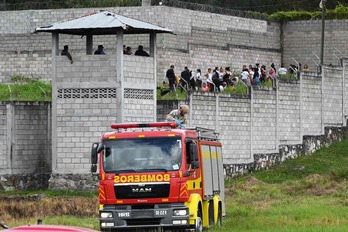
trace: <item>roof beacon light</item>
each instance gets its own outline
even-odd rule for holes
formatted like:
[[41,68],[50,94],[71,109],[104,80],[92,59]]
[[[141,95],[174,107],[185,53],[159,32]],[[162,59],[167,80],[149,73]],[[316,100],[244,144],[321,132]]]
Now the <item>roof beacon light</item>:
[[111,128],[114,129],[120,129],[137,128],[154,127],[167,127],[176,128],[177,126],[176,122],[153,122],[149,123],[123,123],[111,124]]

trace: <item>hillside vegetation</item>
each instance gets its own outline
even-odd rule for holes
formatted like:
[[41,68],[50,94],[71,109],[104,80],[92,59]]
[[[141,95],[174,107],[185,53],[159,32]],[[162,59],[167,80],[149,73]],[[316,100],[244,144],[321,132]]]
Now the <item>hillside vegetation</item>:
[[[348,139],[346,138],[343,142],[337,143],[328,148],[324,148],[311,155],[294,159],[278,164],[269,170],[256,172],[241,178],[226,181],[226,199],[227,217],[223,222],[223,228],[212,228],[208,231],[257,231],[288,232],[292,231],[309,232],[344,232],[348,231]],[[2,192],[0,194],[0,221],[12,227],[24,224],[35,224],[38,218],[42,219],[45,224],[73,225],[98,229],[98,193],[80,193],[49,191],[31,192]]]

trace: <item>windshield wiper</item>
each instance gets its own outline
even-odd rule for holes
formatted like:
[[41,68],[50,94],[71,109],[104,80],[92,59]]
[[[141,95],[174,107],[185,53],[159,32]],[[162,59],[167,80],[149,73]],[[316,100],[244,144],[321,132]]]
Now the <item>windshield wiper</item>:
[[168,173],[168,170],[164,168],[151,168],[147,169],[141,169],[137,171],[156,171],[161,172],[161,171],[166,173],[167,171]]
[[133,173],[138,172],[136,170],[132,169],[122,169],[120,170],[110,170],[106,172],[109,173],[114,173],[115,174],[126,173],[130,172],[128,173]]

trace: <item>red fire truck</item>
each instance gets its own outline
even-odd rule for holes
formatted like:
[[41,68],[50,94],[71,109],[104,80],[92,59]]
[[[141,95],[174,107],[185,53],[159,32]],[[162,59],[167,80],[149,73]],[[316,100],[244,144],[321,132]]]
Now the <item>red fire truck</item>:
[[152,123],[123,123],[110,125],[116,131],[105,133],[99,143],[94,143],[91,151],[92,173],[98,173],[100,178],[99,193],[100,210],[99,217],[101,231],[124,231],[128,230],[139,231],[145,228],[149,228],[161,231],[166,229],[178,231],[200,231],[215,224],[221,226],[222,220],[225,215],[224,192],[224,181],[222,155],[222,145],[218,139],[218,134],[209,129],[197,128],[176,129],[177,125],[175,122],[154,122]]

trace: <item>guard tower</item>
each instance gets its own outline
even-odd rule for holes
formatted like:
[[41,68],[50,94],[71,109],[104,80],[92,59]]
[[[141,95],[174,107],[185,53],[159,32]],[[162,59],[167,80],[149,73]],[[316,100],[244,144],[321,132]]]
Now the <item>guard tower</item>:
[[[172,33],[171,30],[137,20],[129,18],[106,11],[101,11],[84,15],[78,18],[55,23],[36,28],[35,33],[47,32],[52,34],[52,170],[52,174],[89,173],[90,165],[89,155],[90,151],[90,145],[93,139],[100,136],[102,132],[107,131],[111,123],[117,122],[150,121],[156,121],[156,33]],[[123,34],[149,34],[150,57],[123,55]],[[59,43],[59,34],[66,34],[85,38],[86,48],[86,54],[74,56],[72,64],[66,56],[61,56],[62,47]],[[115,35],[115,54],[109,53],[105,55],[93,55],[93,50],[96,46],[93,42],[93,35]]]

